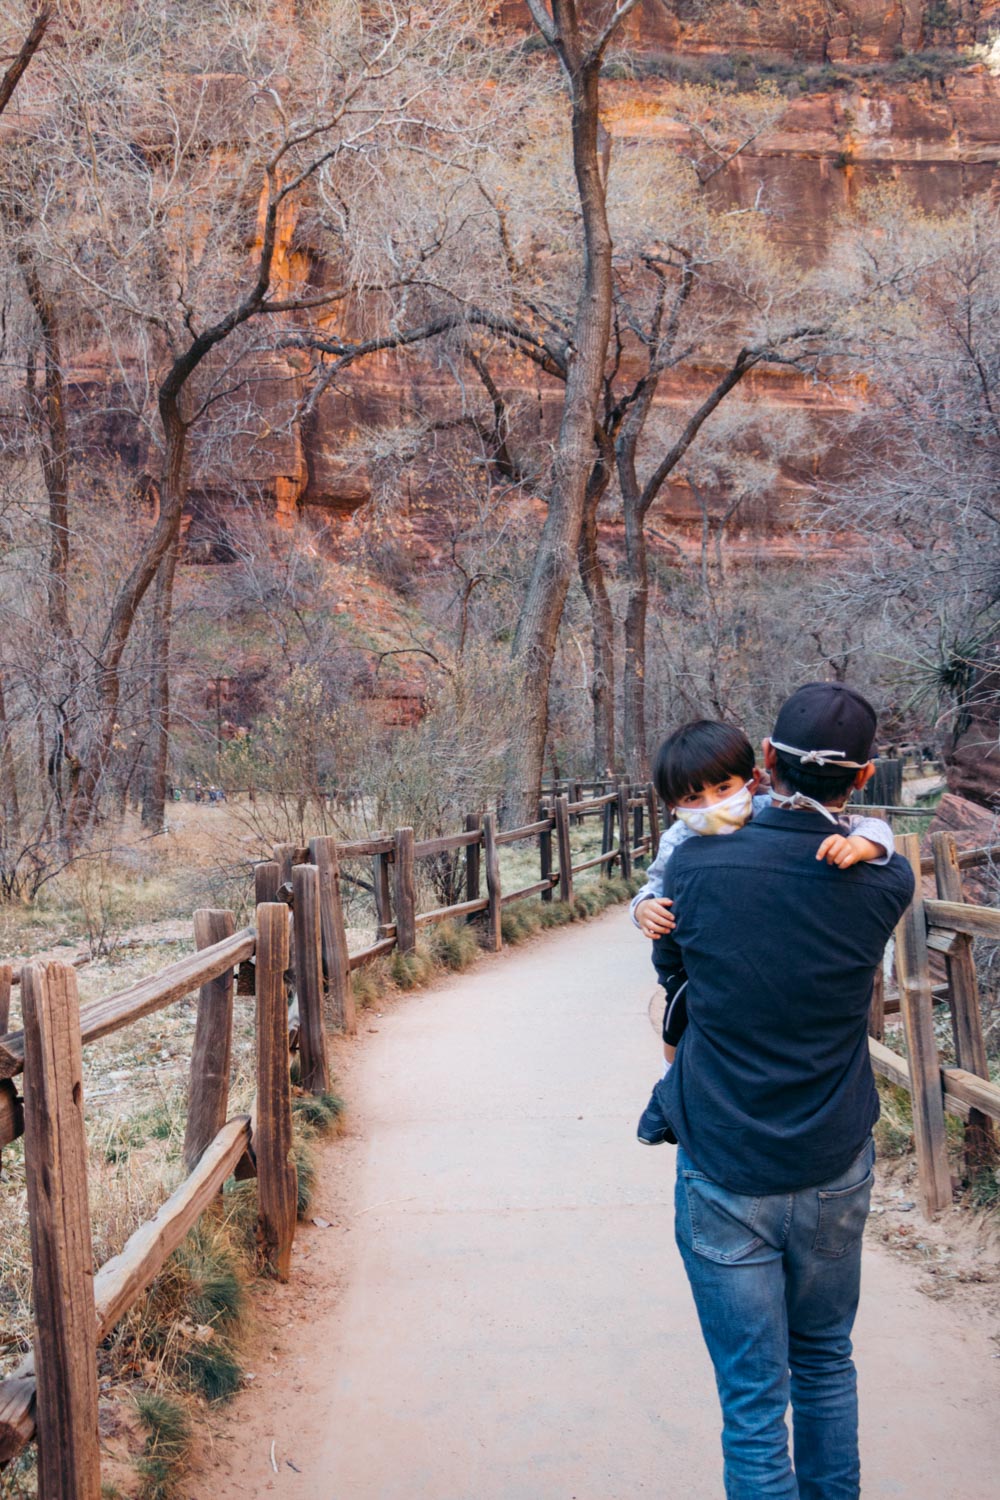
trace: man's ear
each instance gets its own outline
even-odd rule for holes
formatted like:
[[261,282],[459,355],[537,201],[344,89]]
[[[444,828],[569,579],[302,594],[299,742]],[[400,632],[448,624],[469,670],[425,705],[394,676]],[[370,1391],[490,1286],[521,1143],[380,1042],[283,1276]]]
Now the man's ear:
[[871,761],[857,772],[853,785],[855,789],[862,789],[871,779],[875,773],[875,763]]
[[765,768],[768,773],[773,773],[777,764],[777,752],[775,751],[769,738],[764,738],[762,742],[762,749]]

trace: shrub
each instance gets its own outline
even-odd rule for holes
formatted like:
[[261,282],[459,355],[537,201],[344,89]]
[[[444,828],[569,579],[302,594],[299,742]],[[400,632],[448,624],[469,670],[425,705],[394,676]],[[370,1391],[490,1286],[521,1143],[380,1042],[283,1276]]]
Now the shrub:
[[338,1123],[344,1107],[342,1097],[330,1091],[321,1094],[301,1093],[295,1095],[292,1102],[293,1114],[297,1124],[310,1134],[324,1135],[332,1132]]
[[434,930],[429,944],[431,955],[436,962],[449,970],[460,972],[469,967],[478,955],[479,948],[473,927],[449,921],[438,924]]
[[135,1397],[136,1410],[140,1420],[148,1432],[143,1453],[136,1466],[143,1481],[142,1500],[170,1500],[190,1450],[191,1428],[187,1413],[179,1402],[162,1394],[143,1392]]

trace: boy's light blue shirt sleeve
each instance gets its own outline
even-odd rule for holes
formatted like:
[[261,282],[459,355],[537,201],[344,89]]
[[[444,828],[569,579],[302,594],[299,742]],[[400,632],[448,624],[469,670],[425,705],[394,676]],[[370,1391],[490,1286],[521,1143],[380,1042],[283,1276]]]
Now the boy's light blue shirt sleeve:
[[876,866],[886,865],[891,859],[895,851],[894,836],[890,825],[884,820],[862,815],[849,815],[846,819],[850,829],[850,834],[863,837],[885,850],[883,855],[866,862]]
[[632,899],[630,906],[633,923],[638,927],[635,913],[638,904],[647,899],[662,896],[666,868],[672,853],[682,842],[696,836],[683,822],[677,821],[661,835],[656,857],[646,871],[646,881],[639,891]]

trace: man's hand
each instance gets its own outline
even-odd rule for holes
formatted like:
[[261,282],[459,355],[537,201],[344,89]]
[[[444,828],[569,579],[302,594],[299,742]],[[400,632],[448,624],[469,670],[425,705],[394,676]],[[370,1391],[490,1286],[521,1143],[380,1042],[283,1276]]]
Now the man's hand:
[[859,862],[872,860],[882,857],[885,852],[879,845],[859,835],[844,836],[839,834],[835,834],[826,838],[819,847],[816,856],[817,860],[824,860],[842,869],[846,869]]
[[651,939],[667,934],[673,930],[676,925],[676,920],[671,910],[672,900],[665,898],[647,898],[638,904],[635,911],[635,918],[642,932]]

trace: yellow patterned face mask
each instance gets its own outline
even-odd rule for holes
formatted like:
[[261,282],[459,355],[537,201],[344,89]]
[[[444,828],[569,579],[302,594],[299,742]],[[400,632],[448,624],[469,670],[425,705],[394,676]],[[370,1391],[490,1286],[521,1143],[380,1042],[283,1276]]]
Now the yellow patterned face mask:
[[719,835],[734,833],[747,822],[752,812],[752,795],[748,784],[722,800],[703,808],[674,808],[676,817],[695,833],[702,835]]

